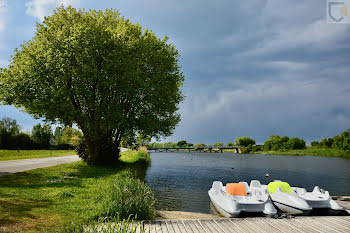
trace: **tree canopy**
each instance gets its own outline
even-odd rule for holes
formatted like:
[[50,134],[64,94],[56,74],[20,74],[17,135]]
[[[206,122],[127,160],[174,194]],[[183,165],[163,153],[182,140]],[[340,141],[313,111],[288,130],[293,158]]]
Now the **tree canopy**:
[[254,144],[256,143],[255,140],[248,137],[238,137],[237,139],[236,137],[235,143],[236,145],[245,147],[250,146],[256,145]]
[[290,138],[287,136],[282,136],[282,137],[278,135],[270,135],[270,136],[266,141],[264,145],[264,149],[266,150],[273,151],[289,149],[304,149],[306,148],[306,144],[304,140],[296,137],[292,138]]
[[168,38],[160,39],[150,30],[143,30],[139,24],[134,24],[120,16],[119,12],[114,10],[98,11],[92,10],[86,11],[62,6],[54,11],[53,15],[48,17],[41,23],[37,23],[36,30],[34,37],[17,48],[8,68],[0,70],[0,100],[5,104],[12,104],[18,107],[24,107],[25,111],[37,117],[42,117],[49,121],[59,122],[65,125],[77,124],[83,132],[87,147],[88,161],[94,163],[107,163],[118,160],[119,153],[118,147],[123,136],[138,133],[149,136],[170,136],[180,120],[180,116],[177,112],[179,103],[184,99],[180,89],[184,80],[178,64],[178,52],[173,45],[167,42]]
[[223,147],[224,145],[224,143],[218,142],[214,144],[214,147]]
[[177,145],[179,147],[183,147],[187,146],[188,143],[184,140],[182,140],[178,142]]
[[230,142],[229,142],[225,145],[228,147],[234,146],[234,143]]

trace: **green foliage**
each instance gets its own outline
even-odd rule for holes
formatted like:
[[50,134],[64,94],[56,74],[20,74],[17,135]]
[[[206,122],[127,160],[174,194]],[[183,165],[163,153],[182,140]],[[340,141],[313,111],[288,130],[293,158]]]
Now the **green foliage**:
[[290,138],[286,143],[286,148],[289,149],[306,149],[306,144],[304,140],[302,139],[300,139],[296,137],[292,138]]
[[193,147],[195,145],[191,143],[188,143],[187,146],[189,147]]
[[304,149],[306,148],[306,144],[304,140],[296,137],[292,138],[285,136],[280,137],[279,135],[270,135],[269,139],[267,140],[266,141],[264,145],[264,150],[271,151],[286,150],[291,149],[289,150],[298,149]]
[[184,140],[180,141],[177,143],[178,148],[179,147],[183,147],[187,146],[188,143]]
[[3,117],[1,121],[0,119],[0,149],[17,149],[17,145],[19,143],[17,142],[15,137],[19,134],[20,128],[21,127],[17,124],[16,120],[11,119],[7,117]]
[[130,147],[130,148],[134,146],[136,146],[136,139],[134,134],[132,133],[131,133],[124,135],[122,138],[121,143],[121,147],[127,148]]
[[3,117],[1,121],[0,119],[0,130],[5,132],[10,135],[14,135],[19,134],[20,130],[20,126],[17,124],[16,120],[7,117]]
[[93,163],[109,163],[118,159],[117,149],[123,136],[137,132],[149,136],[170,136],[180,120],[180,116],[177,112],[179,103],[184,99],[180,89],[184,80],[178,64],[178,52],[173,45],[167,42],[167,38],[160,39],[150,30],[143,30],[139,24],[134,24],[120,16],[119,12],[114,10],[96,11],[77,10],[71,7],[60,7],[55,10],[53,14],[37,25],[34,37],[20,46],[15,52],[7,69],[0,69],[0,101],[4,103],[22,107],[29,113],[35,116],[44,118],[49,121],[58,121],[65,125],[77,124],[82,131],[87,142],[89,161]]
[[265,141],[264,145],[264,149],[268,151],[275,151],[280,149],[285,148],[284,143],[279,135],[270,135],[268,139]]
[[152,137],[151,139],[151,137],[142,135],[143,134],[138,134],[137,138],[136,143],[138,146],[148,146],[151,142]]
[[256,141],[255,143],[255,140],[248,137],[238,137],[237,139],[236,137],[235,143],[236,145],[246,147],[250,145],[252,146],[255,145]]
[[25,150],[29,150],[33,149],[33,142],[31,139],[30,135],[29,135],[25,133],[20,133],[16,135],[11,137],[11,141],[8,146],[8,148],[13,148],[20,150],[18,149]]
[[88,162],[89,156],[88,158],[87,144],[85,138],[82,138],[79,142],[76,148],[76,151],[78,155],[82,160],[86,162],[87,160]]
[[218,142],[214,144],[214,147],[223,147],[224,145],[224,143]]
[[337,135],[332,138],[325,138],[320,142],[315,141],[311,142],[311,146],[317,148],[333,148],[338,150],[349,151],[350,149],[350,129],[344,131],[339,135]]
[[317,141],[312,141],[311,143],[311,147],[317,148],[318,146],[319,148],[319,142]]
[[96,218],[101,216],[111,218],[118,216],[123,219],[127,218],[130,216],[139,218],[140,219],[152,219],[155,215],[154,207],[155,199],[151,190],[145,183],[133,177],[132,172],[124,171],[112,177],[105,179],[99,183],[95,190],[97,199],[101,209]]
[[202,148],[207,146],[203,143],[198,143],[200,144],[195,144],[194,147],[197,148]]
[[267,154],[284,155],[294,155],[301,156],[306,155],[315,156],[334,157],[345,158],[350,159],[350,151],[345,151],[337,149],[329,148],[317,148],[311,147],[311,148],[295,150],[272,151],[266,151],[256,152],[259,153]]
[[234,146],[234,143],[230,142],[226,144],[227,147],[231,147]]
[[262,150],[263,148],[263,146],[257,145],[254,146],[250,145],[249,146],[242,148],[241,147],[241,152],[247,154],[252,153],[256,153]]
[[333,142],[332,146],[337,149],[339,149],[345,151],[349,151],[350,149],[350,129],[349,129],[345,131],[340,135],[336,135],[338,136],[333,137]]
[[324,148],[331,148],[333,144],[334,141],[333,138],[325,138],[320,142],[320,146]]
[[148,153],[144,151],[129,150],[121,153],[120,161],[121,161],[124,163],[148,163],[152,160],[151,159]]
[[79,142],[83,137],[83,136],[82,132],[77,129],[70,127],[66,127],[62,130],[62,134],[59,141],[58,140],[58,145],[61,144],[67,144],[73,147],[76,147],[79,143]]
[[177,143],[169,142],[165,142],[167,143],[163,143],[163,147],[174,147],[172,148],[177,147]]
[[51,127],[45,124],[42,127],[40,123],[34,126],[33,125],[32,133],[31,137],[34,142],[36,145],[35,147],[38,149],[49,149],[51,145],[50,144],[50,140],[52,136]]

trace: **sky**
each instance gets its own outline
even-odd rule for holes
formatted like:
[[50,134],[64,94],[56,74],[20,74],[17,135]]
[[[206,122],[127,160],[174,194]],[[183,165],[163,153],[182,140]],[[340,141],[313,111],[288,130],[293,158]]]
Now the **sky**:
[[[307,142],[337,135],[350,127],[350,24],[328,24],[326,20],[326,1],[314,0],[271,0],[257,0],[235,1],[229,0],[106,0],[0,0],[0,67],[7,67],[14,50],[22,43],[31,39],[35,32],[35,24],[42,21],[44,17],[50,15],[55,7],[71,5],[76,8],[95,9],[119,9],[121,14],[132,21],[140,23],[143,28],[149,28],[162,38],[165,34],[179,51],[181,69],[185,77],[185,82],[182,90],[186,98],[180,106],[181,121],[171,137],[161,140],[176,142],[182,140],[194,143],[214,144],[216,142],[233,142],[236,137],[247,136],[254,138],[258,143],[262,143],[272,134],[304,138]],[[0,106],[0,118],[6,116],[14,119],[28,131],[40,121],[12,106]]]

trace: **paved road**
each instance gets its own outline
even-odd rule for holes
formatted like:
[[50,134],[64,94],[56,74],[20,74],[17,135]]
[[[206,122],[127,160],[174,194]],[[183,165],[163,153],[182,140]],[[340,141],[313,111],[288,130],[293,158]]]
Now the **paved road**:
[[0,164],[0,176],[12,173],[20,172],[33,169],[46,167],[53,166],[60,164],[73,162],[81,160],[80,159],[77,155],[73,155],[71,156],[52,157],[48,158],[28,159],[19,160],[5,161],[1,161]]

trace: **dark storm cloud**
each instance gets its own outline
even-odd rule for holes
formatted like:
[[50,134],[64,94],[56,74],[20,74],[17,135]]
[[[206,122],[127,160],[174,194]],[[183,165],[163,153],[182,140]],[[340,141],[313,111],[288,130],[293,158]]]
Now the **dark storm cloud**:
[[[255,138],[257,142],[262,142],[271,134],[277,134],[302,137],[309,141],[333,136],[350,127],[350,91],[349,67],[350,55],[350,24],[326,24],[326,2],[316,0],[312,1],[296,0],[292,1],[278,0],[231,1],[227,0],[209,1],[181,0],[177,1],[159,0],[137,1],[81,1],[77,7],[97,9],[114,8],[120,10],[122,15],[151,29],[160,37],[167,35],[180,52],[180,62],[185,78],[183,92],[187,96],[180,109],[182,119],[173,136],[163,140],[168,141],[186,140],[195,143],[203,142],[211,145],[218,141],[226,142],[233,141],[235,137],[248,136]],[[26,38],[19,38],[23,40],[33,37],[29,32]],[[6,47],[18,47],[18,44]],[[0,62],[6,57],[0,56]]]

